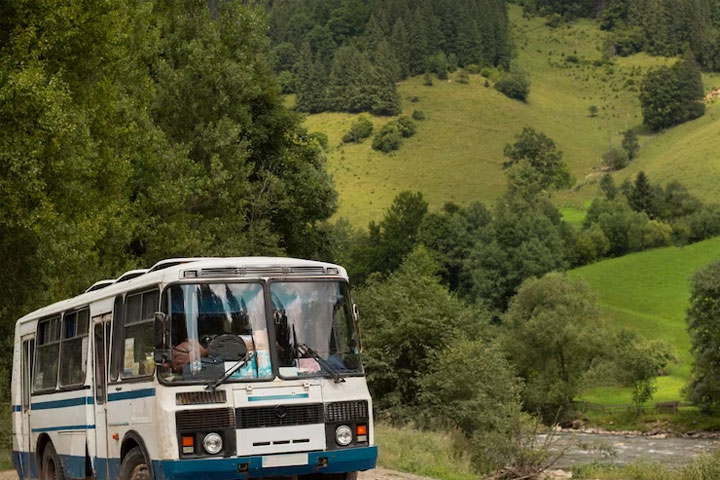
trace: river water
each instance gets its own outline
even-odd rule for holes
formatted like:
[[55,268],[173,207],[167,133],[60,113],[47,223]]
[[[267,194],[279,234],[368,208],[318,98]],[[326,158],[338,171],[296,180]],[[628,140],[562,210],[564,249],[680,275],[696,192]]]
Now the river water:
[[[551,448],[556,451],[567,448],[566,453],[553,468],[567,469],[575,465],[580,465],[590,463],[594,461],[606,463],[626,464],[640,461],[644,462],[661,463],[667,465],[679,465],[690,461],[697,456],[711,452],[720,446],[720,440],[695,438],[651,436],[630,436],[606,434],[574,433],[564,431],[556,433]],[[541,441],[545,439],[545,435],[539,435]]]

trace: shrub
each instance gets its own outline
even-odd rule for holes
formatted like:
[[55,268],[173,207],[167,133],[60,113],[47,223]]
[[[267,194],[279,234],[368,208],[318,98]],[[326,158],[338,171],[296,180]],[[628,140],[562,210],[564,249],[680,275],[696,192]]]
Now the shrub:
[[343,143],[360,143],[371,135],[373,131],[373,124],[371,120],[366,117],[361,116],[351,124],[350,130],[343,135]]
[[599,110],[597,106],[596,105],[592,105],[588,108],[589,116],[592,117],[596,117],[598,113]]
[[420,121],[425,120],[426,117],[425,116],[424,112],[421,110],[414,110],[412,114],[412,116],[413,120]]
[[529,93],[530,82],[527,74],[522,72],[507,72],[502,77],[495,85],[496,89],[511,99],[527,102],[527,100]]
[[521,382],[514,374],[513,368],[499,348],[477,341],[459,341],[446,348],[432,364],[432,371],[420,380],[424,412],[430,412],[435,419],[459,429],[471,442],[473,464],[481,471],[489,471],[504,465],[508,458],[513,457],[514,438],[518,433],[522,418],[520,400]]
[[397,127],[402,137],[407,138],[412,137],[416,132],[416,126],[414,122],[410,117],[406,116],[400,116],[396,121]]
[[571,63],[578,64],[580,61],[579,57],[575,55],[569,55],[565,57],[565,62],[567,63]]
[[409,96],[408,99],[411,103],[415,103],[419,102],[420,98],[417,96]]
[[628,157],[627,153],[623,150],[613,147],[605,153],[602,157],[605,165],[612,170],[619,170],[627,166],[628,162]]
[[469,83],[469,76],[466,70],[462,69],[457,73],[456,80],[458,83],[467,84]]
[[433,84],[432,76],[431,76],[429,72],[427,73],[425,73],[423,77],[423,85],[426,86],[432,86]]
[[[476,64],[469,64],[465,66],[465,70],[470,74],[476,74],[481,73],[481,71],[480,67]],[[484,66],[483,70],[486,70],[484,69],[489,67],[485,67]],[[485,75],[483,74],[483,76],[487,76]]]
[[373,139],[372,146],[373,149],[384,153],[388,153],[392,151],[397,150],[401,147],[403,138],[399,130],[397,122],[388,122],[376,133]]
[[323,150],[327,151],[329,147],[329,142],[328,137],[325,133],[321,132],[313,132],[309,134],[310,138],[318,143],[318,144]]

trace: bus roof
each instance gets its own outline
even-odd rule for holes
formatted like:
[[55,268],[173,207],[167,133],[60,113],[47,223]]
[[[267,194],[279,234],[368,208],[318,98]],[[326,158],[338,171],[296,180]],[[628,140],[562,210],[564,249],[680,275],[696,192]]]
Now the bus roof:
[[[29,313],[18,320],[17,325],[44,317],[57,314],[67,310],[88,305],[97,301],[113,297],[128,291],[134,291],[160,284],[164,284],[181,279],[222,279],[284,277],[329,276],[347,278],[347,272],[343,267],[330,263],[286,257],[207,257],[197,258],[167,259],[157,263],[158,269],[154,267],[141,274],[120,282],[116,281],[100,289],[89,289],[85,292],[74,297],[57,302]],[[119,280],[130,273],[136,274],[137,270],[121,275]]]

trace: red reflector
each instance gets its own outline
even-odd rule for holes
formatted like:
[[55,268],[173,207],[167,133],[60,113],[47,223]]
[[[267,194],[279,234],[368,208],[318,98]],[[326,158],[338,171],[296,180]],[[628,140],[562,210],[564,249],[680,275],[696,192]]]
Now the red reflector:
[[366,435],[367,433],[367,426],[365,425],[357,425],[356,430],[356,434],[359,435]]
[[185,447],[192,447],[194,444],[194,438],[191,436],[183,436],[182,439],[182,446]]

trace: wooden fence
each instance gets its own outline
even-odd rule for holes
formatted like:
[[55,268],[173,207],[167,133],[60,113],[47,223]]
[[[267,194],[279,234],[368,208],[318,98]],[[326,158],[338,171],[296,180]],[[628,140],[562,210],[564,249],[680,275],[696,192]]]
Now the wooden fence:
[[[575,409],[580,412],[595,411],[605,413],[636,412],[638,408],[633,404],[600,404],[589,402],[572,402]],[[676,414],[680,409],[697,406],[692,403],[686,403],[678,401],[672,401],[670,402],[660,402],[652,404],[644,405],[639,409],[645,413],[663,413]]]

